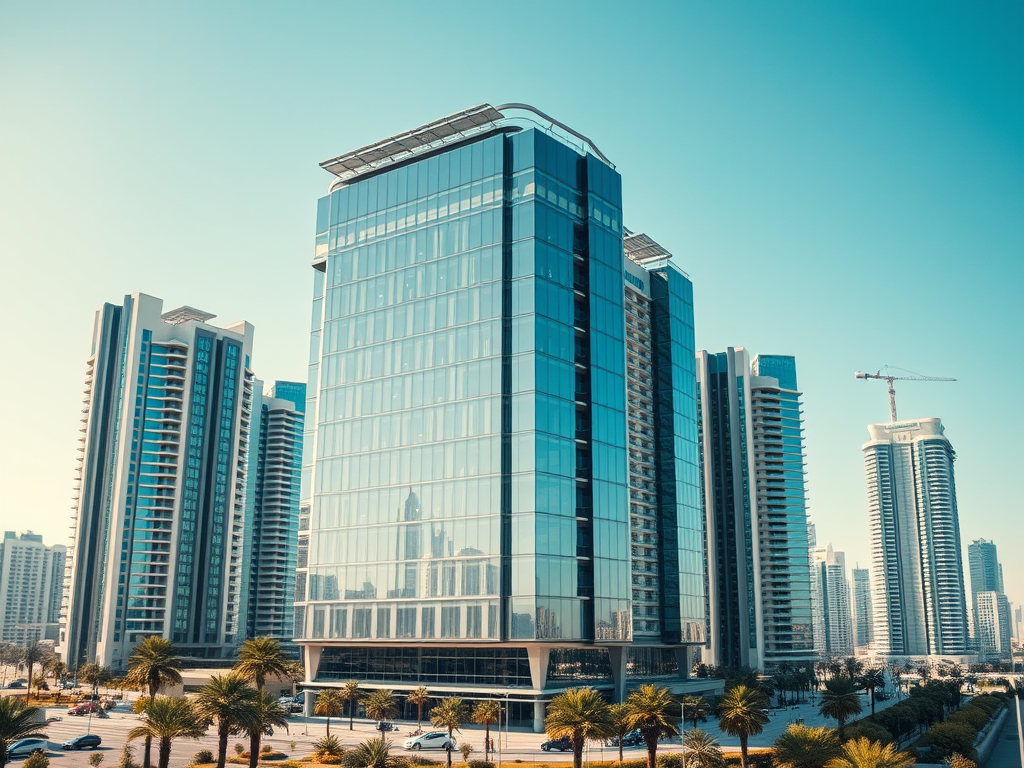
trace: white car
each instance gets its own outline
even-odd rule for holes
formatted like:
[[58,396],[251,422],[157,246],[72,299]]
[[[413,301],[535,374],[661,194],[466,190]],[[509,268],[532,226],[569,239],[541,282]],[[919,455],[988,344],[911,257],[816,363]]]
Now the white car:
[[450,740],[446,732],[440,731],[436,731],[423,734],[414,738],[406,739],[403,744],[405,749],[415,751],[423,749],[438,749],[442,750],[450,748],[453,750],[457,748],[457,743],[453,736]]
[[37,751],[48,752],[48,742],[42,739],[30,738],[20,740],[13,743],[7,750],[7,757],[10,759],[22,757],[27,757]]

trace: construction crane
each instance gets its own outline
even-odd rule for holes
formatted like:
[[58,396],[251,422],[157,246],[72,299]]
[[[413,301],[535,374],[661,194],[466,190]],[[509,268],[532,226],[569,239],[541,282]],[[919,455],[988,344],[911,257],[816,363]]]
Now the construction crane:
[[908,376],[897,376],[889,375],[889,366],[884,366],[885,375],[881,370],[874,374],[857,371],[854,376],[859,379],[873,379],[884,380],[887,382],[892,422],[897,422],[896,396],[893,382],[897,380],[914,381],[955,382],[955,378],[925,376],[908,371],[907,372],[914,375]]

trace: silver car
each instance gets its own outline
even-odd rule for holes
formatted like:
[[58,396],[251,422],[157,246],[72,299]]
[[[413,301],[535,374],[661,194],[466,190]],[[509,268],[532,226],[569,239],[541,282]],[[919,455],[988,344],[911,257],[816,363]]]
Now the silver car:
[[15,742],[8,748],[7,755],[9,759],[27,757],[37,751],[48,752],[48,742],[42,739],[33,738],[19,740]]
[[457,748],[457,743],[454,737],[449,738],[446,732],[440,731],[429,732],[413,738],[406,739],[403,745],[405,749],[415,751],[423,749],[436,749],[443,750],[449,748],[453,750]]

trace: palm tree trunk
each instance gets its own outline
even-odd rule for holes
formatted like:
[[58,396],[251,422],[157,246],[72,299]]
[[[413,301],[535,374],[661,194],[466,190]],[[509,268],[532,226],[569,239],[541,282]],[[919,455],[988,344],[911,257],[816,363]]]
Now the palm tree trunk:
[[741,760],[741,764],[742,768],[748,768],[748,758],[747,737],[745,734],[740,736]]
[[355,706],[355,701],[353,698],[349,703],[350,728],[350,731],[353,730],[354,708]]
[[648,753],[647,759],[648,763],[648,768],[656,768],[657,737],[656,735],[653,740],[653,741],[645,739]]
[[259,758],[261,734],[257,730],[257,732],[250,733],[249,768],[257,768]]
[[423,702],[417,704],[418,711],[418,715],[417,730],[422,730],[422,716]]
[[840,742],[844,741],[845,717],[840,716],[838,719],[838,727]]
[[32,680],[33,662],[29,661],[27,665],[28,669],[28,684],[25,697],[26,704],[28,704],[30,697],[32,684]]
[[618,740],[618,749],[619,763],[623,762],[623,741],[624,735],[620,733]]
[[574,738],[573,743],[573,762],[574,768],[582,768],[582,761],[583,743],[581,739],[578,744]]
[[151,749],[152,737],[147,735],[145,739],[143,757],[143,768],[151,768]]
[[158,754],[158,768],[168,768],[171,749],[171,737],[160,738]]
[[[2,768],[7,764],[7,759],[6,742],[0,741],[0,768]],[[5,676],[6,674],[6,668],[5,670]]]
[[489,760],[489,747],[490,743],[489,736],[489,723],[485,723],[485,742],[484,746],[485,758],[485,762]]
[[229,732],[228,722],[222,719],[218,726],[218,755],[217,768],[225,768],[227,747]]
[[330,716],[329,713],[327,717],[326,728],[326,734],[329,738],[330,734]]

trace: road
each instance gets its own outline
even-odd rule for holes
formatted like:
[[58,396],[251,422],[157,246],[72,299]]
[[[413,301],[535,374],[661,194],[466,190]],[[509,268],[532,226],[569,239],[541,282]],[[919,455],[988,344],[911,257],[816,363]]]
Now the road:
[[[62,718],[45,729],[51,744],[50,756],[54,768],[78,768],[87,766],[90,752],[62,752],[60,743],[87,732],[99,734],[103,741],[99,751],[105,756],[101,768],[111,768],[117,762],[128,731],[139,723],[140,718],[132,713],[114,711],[105,719],[68,716],[66,707],[47,707],[47,716]],[[311,754],[313,741],[325,735],[327,728],[326,718],[290,717],[289,732],[280,730],[263,742],[292,757],[303,757]],[[521,730],[514,730],[501,736],[503,761],[542,762],[569,762],[572,753],[544,752],[538,748],[547,736]],[[793,722],[801,718],[809,725],[836,725],[817,714],[818,702],[808,702],[795,707],[771,711],[772,720],[761,735],[750,739],[750,747],[766,747]],[[171,768],[181,768],[190,764],[192,755],[201,749],[217,750],[215,732],[212,726],[201,740],[177,740],[172,747]],[[332,719],[330,732],[339,737],[345,746],[352,746],[377,735],[371,722],[357,720],[350,732],[347,719]],[[459,743],[467,742],[474,746],[473,759],[481,759],[484,734],[482,726],[466,725],[457,736]],[[738,740],[720,733],[715,718],[699,726],[718,738],[725,752],[738,751]],[[401,744],[415,727],[415,723],[399,722],[400,730],[389,734],[395,753],[404,754]],[[617,748],[591,745],[589,760],[617,760]],[[643,757],[646,753],[642,747],[624,749],[626,759]],[[678,738],[661,746],[664,751],[679,751],[680,745]],[[243,737],[232,737],[229,742],[229,754],[234,754],[234,744],[246,742]],[[421,754],[443,761],[444,752],[426,752]],[[881,709],[896,703],[893,699],[876,705]],[[140,762],[141,742],[136,748],[136,761]],[[492,739],[498,740],[497,730],[492,728]],[[457,763],[462,764],[461,755],[457,755]],[[991,767],[1002,764],[990,761]],[[431,728],[426,722],[424,730]]]
[[1011,704],[1009,716],[1005,718],[1004,724],[993,749],[983,767],[984,768],[1022,768],[1018,735],[1018,724],[1015,710]]

